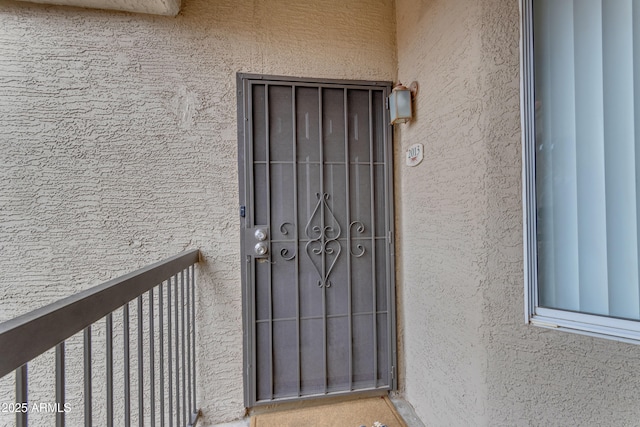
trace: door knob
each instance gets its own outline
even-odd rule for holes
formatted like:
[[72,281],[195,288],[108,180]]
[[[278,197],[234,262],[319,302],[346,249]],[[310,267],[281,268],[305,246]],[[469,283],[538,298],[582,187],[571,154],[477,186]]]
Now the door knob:
[[263,256],[267,255],[268,251],[268,245],[264,242],[260,242],[255,245],[254,250],[256,255],[259,256]]
[[254,235],[257,241],[264,241],[267,239],[268,235],[267,230],[263,228],[258,228],[257,230],[256,228]]

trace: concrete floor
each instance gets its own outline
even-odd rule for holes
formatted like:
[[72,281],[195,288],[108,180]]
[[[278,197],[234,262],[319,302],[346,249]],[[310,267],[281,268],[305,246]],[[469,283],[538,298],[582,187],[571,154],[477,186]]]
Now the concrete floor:
[[425,427],[424,423],[420,420],[411,404],[402,398],[397,396],[390,395],[390,399],[402,417],[405,421],[408,427]]
[[212,427],[248,427],[250,424],[250,418],[248,417],[241,420],[235,421],[229,423],[217,424]]
[[[411,405],[406,401],[400,397],[391,395],[390,399],[409,427],[425,427],[424,423],[419,419]],[[250,418],[246,416],[246,418],[228,423],[214,425],[213,427],[250,427]]]

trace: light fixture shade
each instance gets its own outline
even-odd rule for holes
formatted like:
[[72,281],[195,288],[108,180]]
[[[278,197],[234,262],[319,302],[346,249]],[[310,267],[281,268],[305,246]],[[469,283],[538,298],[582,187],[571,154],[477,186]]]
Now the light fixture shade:
[[412,116],[411,93],[410,89],[400,84],[393,88],[392,92],[389,98],[390,118],[391,124],[404,123],[411,120]]

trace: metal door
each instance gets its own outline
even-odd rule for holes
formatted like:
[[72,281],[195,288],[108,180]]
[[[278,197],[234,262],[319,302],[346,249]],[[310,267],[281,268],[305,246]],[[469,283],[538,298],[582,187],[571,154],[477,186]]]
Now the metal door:
[[383,391],[395,388],[395,319],[391,135],[385,103],[390,89],[389,83],[336,81],[313,82],[298,79],[238,74],[239,154],[245,349],[245,402],[247,406],[263,403],[368,391]]

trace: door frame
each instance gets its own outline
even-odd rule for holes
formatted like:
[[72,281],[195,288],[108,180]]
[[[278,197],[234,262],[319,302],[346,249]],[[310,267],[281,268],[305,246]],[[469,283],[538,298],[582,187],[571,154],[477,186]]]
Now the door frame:
[[[336,392],[327,393],[323,395],[303,396],[295,398],[277,399],[267,402],[255,402],[256,386],[255,369],[252,369],[254,348],[255,328],[254,314],[255,308],[255,296],[251,284],[250,275],[252,261],[250,256],[246,255],[245,231],[247,227],[246,218],[247,195],[252,194],[246,181],[247,162],[251,160],[245,151],[251,137],[249,112],[248,89],[252,81],[268,81],[317,85],[335,85],[360,87],[364,86],[382,88],[385,105],[385,137],[388,142],[385,155],[387,160],[385,190],[387,195],[389,222],[389,261],[388,270],[390,288],[389,292],[388,309],[390,318],[389,345],[390,382],[388,387],[378,389],[383,394],[397,389],[397,357],[395,257],[395,234],[393,129],[389,122],[388,96],[391,92],[392,82],[382,81],[348,80],[309,78],[243,73],[238,72],[236,76],[237,104],[239,204],[242,306],[243,347],[243,385],[244,403],[247,408],[268,404],[334,397],[342,395],[371,395],[373,390]],[[373,394],[378,394],[374,389]]]

